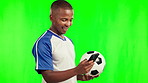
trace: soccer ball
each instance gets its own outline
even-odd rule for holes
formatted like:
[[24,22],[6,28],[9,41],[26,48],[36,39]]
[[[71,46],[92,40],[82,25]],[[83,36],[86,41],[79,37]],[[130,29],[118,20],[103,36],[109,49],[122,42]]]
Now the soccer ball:
[[[96,76],[102,73],[106,64],[105,60],[102,54],[96,51],[90,51],[86,53],[82,56],[82,57],[80,61],[83,61],[85,59],[90,60],[94,60],[94,64],[91,70],[87,73],[86,74],[86,75],[95,76]],[[96,57],[96,58],[95,59],[95,57]]]

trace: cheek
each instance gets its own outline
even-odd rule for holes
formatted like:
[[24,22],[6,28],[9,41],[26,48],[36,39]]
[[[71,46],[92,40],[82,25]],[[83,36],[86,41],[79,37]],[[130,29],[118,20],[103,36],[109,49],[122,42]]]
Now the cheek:
[[61,27],[62,26],[63,26],[67,23],[65,22],[61,22],[59,23]]
[[61,26],[61,22],[57,21],[56,24],[56,26],[60,27]]
[[57,24],[60,26],[64,25],[64,22],[63,22],[59,20],[58,22],[57,20]]

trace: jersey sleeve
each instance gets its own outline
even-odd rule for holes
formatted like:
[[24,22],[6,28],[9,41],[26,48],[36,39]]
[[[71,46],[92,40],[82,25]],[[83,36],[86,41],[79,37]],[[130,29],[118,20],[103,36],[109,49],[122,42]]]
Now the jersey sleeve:
[[35,58],[36,63],[36,67],[35,70],[40,74],[42,73],[39,71],[44,70],[53,70],[52,54],[52,48],[51,44],[49,40],[48,41],[41,39],[42,40],[38,40],[35,44],[32,50],[32,52]]

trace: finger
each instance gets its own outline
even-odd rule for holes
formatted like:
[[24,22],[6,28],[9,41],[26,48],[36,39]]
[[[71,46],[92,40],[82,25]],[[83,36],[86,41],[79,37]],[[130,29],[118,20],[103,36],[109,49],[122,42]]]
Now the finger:
[[93,67],[94,63],[91,63],[87,65],[86,68]]
[[88,60],[83,60],[80,64],[84,66],[88,66],[92,64],[94,64],[87,61]]
[[93,67],[94,63],[90,63],[92,64],[86,66],[86,68],[90,68]]
[[88,72],[92,69],[92,66],[88,66],[86,69],[87,73]]
[[87,75],[84,75],[86,81],[87,79],[88,81],[88,79]]
[[91,65],[87,65],[86,64],[85,69],[89,69],[93,67],[93,64],[89,64]]
[[87,59],[83,59],[85,60],[81,61],[81,64],[83,64],[87,62]]
[[92,63],[95,61],[92,60],[87,62]]
[[88,80],[92,79],[92,76],[88,75],[85,76],[87,79]]
[[101,76],[99,75],[95,76],[93,77],[95,78]]
[[92,79],[99,77],[99,75],[95,76],[92,76],[91,80]]
[[87,74],[86,76],[86,79],[89,80],[90,80],[90,78]]
[[94,62],[90,61],[85,63],[86,66],[90,65],[94,65]]

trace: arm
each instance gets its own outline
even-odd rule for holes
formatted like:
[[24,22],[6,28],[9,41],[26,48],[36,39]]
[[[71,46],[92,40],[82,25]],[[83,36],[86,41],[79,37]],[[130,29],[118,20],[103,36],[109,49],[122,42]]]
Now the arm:
[[43,77],[47,83],[60,82],[68,79],[76,75],[81,74],[87,73],[92,67],[94,63],[92,62],[94,61],[89,61],[89,62],[86,60],[82,61],[77,67],[64,71],[57,71],[45,70],[40,72],[42,73]]
[[57,71],[45,70],[40,72],[42,73],[43,77],[47,83],[59,82],[64,81],[76,75],[77,75],[77,73],[74,68],[72,69],[71,69],[64,71]]

